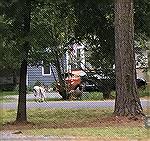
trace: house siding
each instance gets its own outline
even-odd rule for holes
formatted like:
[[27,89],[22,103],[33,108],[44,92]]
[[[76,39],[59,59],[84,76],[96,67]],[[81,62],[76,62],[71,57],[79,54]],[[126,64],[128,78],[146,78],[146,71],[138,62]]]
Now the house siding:
[[43,84],[49,86],[54,82],[55,82],[55,80],[54,76],[55,74],[55,76],[57,80],[57,76],[55,68],[51,68],[53,69],[54,75],[53,75],[52,70],[50,75],[42,75],[42,66],[37,66],[39,67],[35,66],[28,66],[27,70],[27,74],[28,82],[27,84],[28,86],[32,86],[38,81],[42,82]]
[[[38,81],[42,82],[45,85],[50,86],[54,81],[55,83],[55,76],[57,80],[58,78],[57,73],[55,68],[54,67],[52,68],[54,73],[54,76],[51,70],[51,75],[42,75],[42,66],[31,66],[29,65],[27,69],[27,84],[28,86],[32,86]],[[66,72],[67,71],[68,71],[67,53],[66,55],[65,53],[60,61],[62,70],[62,73]],[[78,46],[79,48],[83,48],[83,46]],[[84,53],[82,50],[82,54],[84,55]],[[83,55],[82,59],[84,57]],[[83,63],[85,63],[84,61]]]

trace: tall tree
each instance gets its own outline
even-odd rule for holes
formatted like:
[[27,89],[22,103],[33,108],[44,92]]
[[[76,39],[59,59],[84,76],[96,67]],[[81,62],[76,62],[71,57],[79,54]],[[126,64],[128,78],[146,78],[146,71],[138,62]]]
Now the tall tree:
[[[10,58],[9,55],[11,52],[13,64],[15,64],[15,67],[20,68],[20,73],[19,92],[18,107],[16,121],[19,122],[25,122],[27,121],[26,110],[26,83],[27,65],[28,55],[30,47],[29,42],[30,23],[31,5],[31,1],[29,0],[15,0],[17,1],[10,0],[8,1],[2,0],[0,4],[1,15],[4,19],[5,22],[3,22],[6,26],[6,28],[2,28],[2,31],[6,31],[6,34],[2,34],[3,45],[2,48],[4,52],[5,58],[3,56],[3,59],[7,58],[7,55],[9,59]],[[7,52],[5,52],[5,48],[7,49],[11,49]],[[7,69],[9,66],[12,67],[8,64],[6,65]],[[13,62],[17,61],[16,62],[16,63]]]
[[133,0],[116,0],[115,3],[115,59],[116,79],[116,97],[114,114],[120,116],[124,116],[131,115],[133,116],[142,115],[142,108],[138,94],[137,90],[136,81],[135,61],[134,52],[134,27],[133,18],[134,14],[133,5]]
[[20,74],[19,91],[18,107],[16,121],[19,122],[25,122],[27,121],[26,106],[26,83],[27,67],[28,61],[27,63],[28,57],[28,52],[29,54],[30,46],[29,41],[24,38],[26,38],[28,37],[30,30],[30,25],[31,7],[31,1],[29,0],[19,0],[18,3],[19,9],[18,7],[18,12],[20,12],[19,17],[19,23],[22,23],[18,25],[20,26],[22,33],[23,31],[22,39],[23,37],[24,41],[22,45],[22,52],[23,54],[21,63]]

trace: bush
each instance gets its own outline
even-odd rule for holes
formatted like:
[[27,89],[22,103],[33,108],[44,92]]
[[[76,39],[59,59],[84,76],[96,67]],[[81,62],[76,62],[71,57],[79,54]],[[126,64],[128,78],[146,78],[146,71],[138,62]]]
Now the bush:
[[85,93],[84,93],[83,97],[82,95],[82,100],[103,100],[103,94],[99,92],[87,92]]
[[11,91],[15,90],[16,85],[12,84],[1,84],[0,86],[0,90],[3,91]]
[[28,86],[27,88],[27,92],[32,92],[33,90],[33,86]]
[[41,86],[43,83],[41,81],[37,80],[34,85],[35,86]]
[[56,90],[56,82],[52,82],[54,83],[51,83],[51,88],[53,88],[53,90]]

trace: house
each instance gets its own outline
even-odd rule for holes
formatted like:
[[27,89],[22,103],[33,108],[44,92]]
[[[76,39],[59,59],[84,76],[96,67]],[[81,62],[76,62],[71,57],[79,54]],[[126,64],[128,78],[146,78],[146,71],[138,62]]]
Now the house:
[[[63,70],[68,72],[72,70],[82,70],[80,69],[86,70],[88,64],[88,69],[90,65],[84,60],[86,60],[85,53],[85,48],[83,44],[75,43],[68,47],[68,49],[62,60],[61,59],[63,65],[62,66]],[[51,65],[47,66],[28,66],[27,71],[27,84],[28,86],[32,86],[38,81],[42,82],[44,84],[49,86],[53,83],[54,83],[57,78],[58,78],[57,76],[56,69]],[[142,49],[138,47],[136,47],[135,50],[136,69],[137,74],[137,78],[144,78],[145,80],[145,70],[148,66],[148,52],[150,52],[146,49]]]
[[[31,87],[38,81],[42,82],[45,85],[49,86],[53,84],[57,79],[58,78],[57,75],[55,67],[51,65],[47,66],[40,66],[42,65],[36,66],[30,66],[30,64],[27,68],[27,86],[31,86]],[[69,71],[73,69],[74,70],[84,69],[85,65],[84,47],[83,45],[78,43],[73,43],[75,44],[70,45],[65,55],[64,55],[63,59],[60,60],[62,65],[62,70],[65,71]]]
[[55,72],[54,70],[55,74],[52,74],[52,69],[53,69],[51,65],[45,67],[43,66],[28,66],[27,69],[27,86],[35,86],[33,85],[37,82],[40,82],[46,85],[49,85],[54,82],[55,78],[54,78],[55,76],[53,75],[56,75],[56,70]]

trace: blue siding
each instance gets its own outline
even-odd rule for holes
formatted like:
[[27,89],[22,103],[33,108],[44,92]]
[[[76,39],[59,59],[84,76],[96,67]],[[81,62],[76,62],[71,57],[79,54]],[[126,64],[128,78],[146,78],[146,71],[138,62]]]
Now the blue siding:
[[[36,83],[35,82],[39,81],[43,83],[44,85],[48,85],[49,86],[55,81],[54,76],[51,70],[51,75],[46,76],[44,75],[43,77],[42,72],[42,66],[36,67],[38,66],[28,66],[27,71],[27,76],[28,74],[27,78],[28,82],[28,86],[32,86]],[[53,68],[54,73],[56,78],[57,78],[57,76],[55,68]]]
[[[42,66],[37,66],[39,67],[35,66],[28,66],[27,71],[27,84],[28,86],[32,86],[36,83],[35,82],[39,81],[46,85],[50,86],[54,81],[55,83],[55,78],[56,76],[56,80],[58,78],[57,75],[56,69],[54,67],[52,68],[54,73],[54,75],[53,74],[51,69],[51,75],[46,76],[45,74],[43,77],[42,72]],[[61,61],[62,66],[62,70],[66,71],[66,54],[64,54],[64,55],[60,61]],[[54,76],[55,75],[55,77]]]

